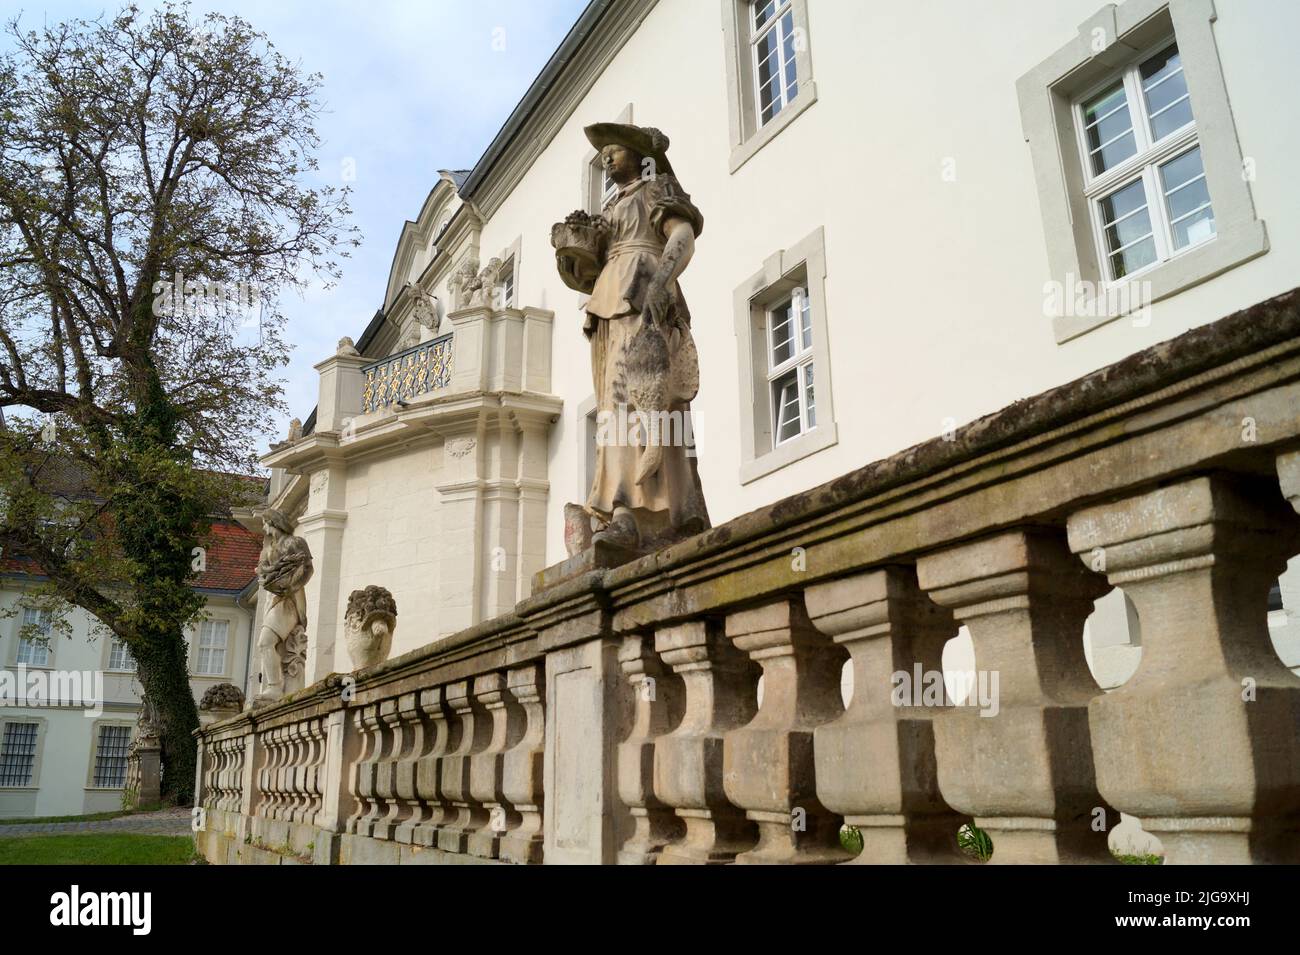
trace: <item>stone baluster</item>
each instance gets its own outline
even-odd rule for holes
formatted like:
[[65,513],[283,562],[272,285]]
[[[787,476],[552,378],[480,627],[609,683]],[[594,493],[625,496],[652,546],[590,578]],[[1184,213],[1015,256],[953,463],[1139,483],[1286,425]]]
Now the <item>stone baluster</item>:
[[419,692],[419,708],[429,723],[428,748],[416,761],[416,788],[419,799],[430,808],[428,817],[417,824],[412,831],[412,843],[430,847],[437,845],[437,828],[453,819],[454,813],[441,788],[441,770],[443,760],[459,741],[459,721],[449,717],[443,706],[444,687],[434,687]]
[[288,821],[300,821],[310,808],[307,778],[311,754],[310,721],[292,724],[288,730],[290,742],[290,766],[287,783],[289,791],[289,801],[284,817]]
[[812,627],[800,598],[789,598],[726,616],[726,634],[733,643],[763,668],[764,694],[756,715],[746,726],[727,732],[724,742],[724,787],[727,798],[758,825],[758,846],[736,856],[736,863],[827,864],[849,859],[839,843],[840,818],[825,809],[816,795],[814,728],[844,713],[840,688],[841,668],[848,654]]
[[218,754],[219,762],[216,786],[217,796],[214,807],[226,811],[238,811],[241,793],[240,788],[243,772],[242,760],[245,744],[241,737],[221,739]]
[[288,821],[299,821],[308,808],[307,774],[310,758],[310,726],[308,722],[299,722],[291,725],[288,729],[290,744],[290,765],[287,783],[289,794],[289,801],[284,818]]
[[504,756],[502,793],[519,815],[519,822],[502,837],[500,845],[500,859],[519,864],[541,864],[543,857],[542,809],[544,786],[543,777],[545,726],[542,685],[543,663],[532,663],[507,672],[507,686],[523,711],[524,727],[520,739]]
[[326,718],[316,717],[309,721],[306,730],[309,745],[308,760],[304,774],[305,805],[294,821],[314,822],[322,806],[325,786],[325,758],[328,740]]
[[971,816],[992,837],[994,863],[1110,862],[1105,829],[1119,820],[1097,792],[1087,718],[1087,702],[1101,693],[1088,670],[1081,631],[1096,598],[1108,589],[1103,580],[1074,561],[1057,533],[1047,528],[1008,532],[923,557],[918,563],[919,585],[968,627],[975,648],[976,679],[971,692],[980,698],[979,705],[954,706],[934,719],[940,790],[948,805]]
[[404,755],[395,768],[395,790],[402,805],[401,814],[402,821],[396,826],[392,837],[395,841],[408,844],[412,842],[415,828],[430,819],[431,807],[420,796],[417,785],[418,761],[425,755],[430,734],[419,705],[417,692],[403,695],[399,700],[399,714],[403,725],[408,728],[410,742]]
[[382,738],[379,727],[378,704],[371,703],[357,709],[353,714],[354,724],[362,741],[361,753],[350,771],[349,792],[354,802],[354,811],[347,821],[346,831],[361,835],[369,835],[371,821],[378,816],[374,785],[375,765],[379,757]]
[[283,754],[278,745],[278,729],[270,729],[261,733],[265,752],[264,765],[258,771],[258,787],[263,796],[259,808],[260,814],[267,818],[274,818],[279,797],[278,780],[278,769]]
[[1282,665],[1271,645],[1267,627],[1266,594],[1297,547],[1297,520],[1271,485],[1216,475],[1194,478],[1073,514],[1068,523],[1071,548],[1090,566],[1100,570],[1134,602],[1142,627],[1142,656],[1136,672],[1122,686],[1089,704],[1100,791],[1120,810],[1140,818],[1144,829],[1161,839],[1167,863],[1300,862],[1300,681]]
[[466,849],[470,854],[484,858],[497,858],[502,834],[521,820],[503,794],[505,753],[517,743],[523,732],[523,713],[508,692],[505,673],[493,672],[475,678],[473,682],[474,697],[483,705],[490,736],[484,749],[470,757],[470,795],[486,810],[487,820],[484,826],[470,833]]
[[381,702],[379,713],[388,742],[385,754],[376,764],[375,773],[376,802],[381,806],[382,815],[372,823],[371,834],[374,838],[389,840],[401,821],[404,806],[397,796],[397,768],[410,744],[410,733],[402,718],[398,699],[390,699]]
[[665,846],[657,864],[721,864],[733,862],[737,854],[755,846],[758,830],[742,811],[727,800],[723,785],[723,755],[725,734],[750,722],[758,710],[754,690],[761,669],[727,641],[720,625],[712,621],[697,621],[659,629],[655,635],[655,650],[683,681],[683,716],[674,731],[656,741],[654,757],[654,794],[673,809],[685,826],[684,837]]
[[669,732],[681,718],[681,696],[675,675],[663,665],[654,650],[652,637],[647,634],[632,634],[624,638],[618,656],[621,669],[631,687],[633,699],[633,724],[628,736],[619,746],[617,756],[619,796],[632,815],[633,830],[621,847],[618,856],[619,864],[646,865],[655,863],[664,845],[681,838],[685,829],[670,807],[655,796],[654,788],[654,761],[656,740]]
[[[938,787],[933,718],[944,709],[941,650],[957,629],[950,612],[933,603],[918,588],[914,568],[888,567],[808,588],[804,599],[813,625],[849,651],[853,672],[853,696],[843,715],[814,729],[817,792],[822,804],[860,830],[864,847],[853,864],[954,862],[963,859],[957,849],[957,830],[969,819],[954,812],[944,801]],[[929,688],[931,698],[920,695]]]
[[452,812],[445,824],[439,826],[437,844],[444,851],[463,853],[467,851],[470,834],[482,828],[489,822],[487,811],[475,801],[471,793],[471,757],[485,749],[490,742],[492,729],[481,704],[471,691],[469,681],[458,681],[445,687],[445,700],[461,724],[460,738],[456,747],[443,758],[441,765],[441,791],[452,806]]

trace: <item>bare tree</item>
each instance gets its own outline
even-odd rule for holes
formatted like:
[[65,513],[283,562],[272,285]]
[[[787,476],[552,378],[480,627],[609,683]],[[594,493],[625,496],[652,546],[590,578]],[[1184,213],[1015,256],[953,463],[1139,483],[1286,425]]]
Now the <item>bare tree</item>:
[[179,801],[192,793],[197,714],[188,683],[183,630],[201,611],[202,599],[191,587],[211,517],[229,507],[240,485],[222,476],[256,468],[256,447],[283,405],[277,371],[288,361],[278,294],[315,279],[333,280],[357,233],[347,223],[347,191],[315,183],[320,77],[285,59],[243,19],[220,15],[192,16],[187,6],[170,5],[148,15],[129,5],[117,16],[23,30],[17,20],[8,25],[14,49],[0,61],[0,409],[9,409],[0,436],[0,547],[24,553],[39,565],[52,595],[91,612],[127,645],[163,727],[164,794]]

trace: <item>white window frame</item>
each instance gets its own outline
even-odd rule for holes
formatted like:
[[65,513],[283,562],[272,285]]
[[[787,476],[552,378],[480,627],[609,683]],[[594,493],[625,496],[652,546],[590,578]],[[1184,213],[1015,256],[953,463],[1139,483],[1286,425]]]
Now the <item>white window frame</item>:
[[[125,641],[115,636],[110,636],[108,661],[106,669],[113,672],[135,673],[138,668]],[[124,661],[114,662],[114,657],[118,655],[119,647]]]
[[[228,668],[231,625],[228,620],[220,619],[204,620],[200,623],[197,643],[195,649],[195,663],[194,676],[226,676]],[[206,642],[215,631],[218,625],[224,628],[221,634],[222,641],[220,647]],[[213,654],[218,651],[221,653],[221,668],[215,669],[211,666]],[[206,651],[208,666],[204,665]]]
[[[819,228],[790,247],[776,252],[764,259],[763,267],[732,292],[737,347],[741,458],[739,482],[746,485],[837,443],[838,435],[834,411],[825,280],[826,270],[824,229]],[[802,348],[801,329],[796,329],[797,355],[775,369],[777,375],[802,363],[815,369],[815,396],[816,425],[778,443],[772,394],[773,374],[770,312],[791,299],[796,289],[804,289],[811,326],[811,349]],[[805,380],[800,377],[801,425],[806,423]]]
[[514,256],[505,259],[498,277],[498,283],[503,288],[501,307],[506,308],[515,308],[516,286],[516,265]]
[[[1143,63],[1177,42],[1175,36],[1171,34],[1149,46],[1120,71],[1113,73],[1088,89],[1074,102],[1077,141],[1085,177],[1084,194],[1088,201],[1097,256],[1105,283],[1110,287],[1129,283],[1177,256],[1185,254],[1215,238],[1216,234],[1178,249],[1174,248],[1173,227],[1160,177],[1160,166],[1200,147],[1194,102],[1191,121],[1157,140],[1151,140],[1151,121],[1154,115],[1148,113],[1140,72]],[[1111,252],[1106,241],[1101,203],[1107,197],[1139,180],[1142,181],[1155,249],[1155,259],[1147,265],[1119,277],[1114,277]],[[1116,81],[1117,76],[1122,81],[1136,149],[1132,156],[1099,174],[1094,174],[1086,133],[1085,104]],[[1214,209],[1214,198],[1211,193],[1209,207]],[[1185,68],[1180,65],[1179,71],[1185,76]]]
[[[786,78],[787,62],[783,56],[787,39],[795,32],[793,0],[750,0],[748,15],[750,58],[754,97],[755,121],[760,128],[777,119],[781,112],[792,104],[798,95],[798,72],[796,59],[795,96],[791,98]],[[763,86],[759,73],[759,43],[771,33],[776,33],[777,42],[772,55],[780,58],[777,84],[779,96],[775,110],[767,120],[763,119],[762,96]],[[753,21],[760,5],[765,6],[769,3],[775,3],[775,9],[769,21],[760,29]],[[784,26],[788,15],[790,23],[789,33]],[[792,54],[796,52],[792,47]]]
[[[1266,224],[1256,216],[1249,178],[1243,175],[1243,160],[1214,35],[1215,11],[1212,0],[1130,0],[1104,6],[1080,26],[1077,36],[1017,81],[1023,129],[1031,151],[1051,280],[1063,289],[1076,289],[1081,282],[1094,283],[1106,293],[1107,305],[1052,315],[1053,334],[1058,345],[1208,280],[1269,251]],[[1194,117],[1195,145],[1200,147],[1205,180],[1214,213],[1215,235],[1114,282],[1095,225],[1091,184],[1094,178],[1082,147],[1075,105],[1087,92],[1166,45],[1171,37],[1177,43]],[[1170,149],[1169,158],[1192,143],[1169,134],[1158,145]]]
[[[579,207],[593,215],[600,215],[617,196],[619,186],[606,178],[599,150],[591,149],[584,154],[581,176],[582,199]],[[628,103],[614,120],[618,124],[632,124],[633,104]]]
[[[754,0],[721,0],[727,75],[731,151],[729,159],[730,172],[734,174],[760,150],[817,100],[810,47],[808,0],[784,0],[778,4],[779,14],[758,33],[754,26]],[[780,29],[779,24],[786,11],[791,13],[792,31],[796,39],[794,46],[796,96],[789,100],[783,71],[781,82],[782,107],[766,122],[762,122],[758,77],[757,42],[772,28]]]
[[[51,611],[42,608],[24,607],[22,621],[20,625],[15,660],[16,665],[42,669],[51,667],[53,656],[53,615]],[[35,640],[21,635],[21,630],[34,623],[40,627],[46,638],[45,643],[39,643]],[[38,653],[43,655],[39,663],[32,657]],[[35,622],[27,618],[32,614],[36,615]],[[25,650],[29,651],[27,660],[23,659]]]
[[[796,285],[790,296],[765,309],[768,365],[767,377],[768,392],[771,397],[771,431],[773,446],[778,447],[812,431],[817,426],[809,423],[807,400],[807,373],[816,365],[810,330],[808,345],[804,346],[803,317],[806,312],[811,330],[811,304],[805,288]],[[799,414],[799,430],[785,439],[780,437],[781,407],[775,394],[777,382],[794,370]],[[787,310],[792,327],[791,337],[792,355],[779,364],[774,365],[776,346],[774,335],[779,312]],[[794,308],[797,300],[801,308]],[[814,391],[814,408],[816,400]]]

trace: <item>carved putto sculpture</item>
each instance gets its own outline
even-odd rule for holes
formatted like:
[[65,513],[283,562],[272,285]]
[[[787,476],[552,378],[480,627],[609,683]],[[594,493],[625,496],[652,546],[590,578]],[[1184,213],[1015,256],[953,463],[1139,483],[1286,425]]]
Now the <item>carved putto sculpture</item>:
[[370,667],[382,662],[388,657],[396,624],[397,607],[392,594],[383,586],[371,585],[361,590],[354,590],[349,596],[345,619],[345,640],[355,669]]
[[285,692],[286,680],[300,683],[305,667],[307,640],[307,619],[304,587],[313,574],[312,558],[306,541],[292,533],[293,527],[283,513],[270,507],[262,515],[265,538],[258,565],[258,574],[262,589],[271,596],[257,641],[257,652],[261,678],[261,688],[257,695],[258,702],[279,699]]
[[448,286],[452,296],[454,310],[459,310],[470,307],[473,303],[482,286],[477,259],[471,257],[465,259],[452,275],[448,282]]
[[585,128],[587,138],[599,151],[604,171],[618,186],[617,196],[598,217],[578,210],[551,228],[560,277],[570,287],[589,294],[584,331],[590,342],[597,411],[597,457],[595,478],[584,506],[594,535],[574,525],[565,540],[572,554],[593,543],[635,555],[707,529],[710,524],[696,465],[689,405],[699,387],[698,358],[690,327],[690,313],[677,281],[691,258],[704,218],[677,181],[667,157],[669,138],[657,129],[602,122]]

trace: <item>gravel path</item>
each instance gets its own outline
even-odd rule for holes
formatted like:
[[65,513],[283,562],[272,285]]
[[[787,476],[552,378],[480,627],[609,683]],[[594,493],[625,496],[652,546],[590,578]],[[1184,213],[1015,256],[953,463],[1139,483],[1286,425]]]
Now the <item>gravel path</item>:
[[0,825],[0,838],[37,835],[92,833],[122,833],[164,835],[188,835],[192,834],[190,809],[182,807],[120,817],[113,819],[77,822],[41,823]]

